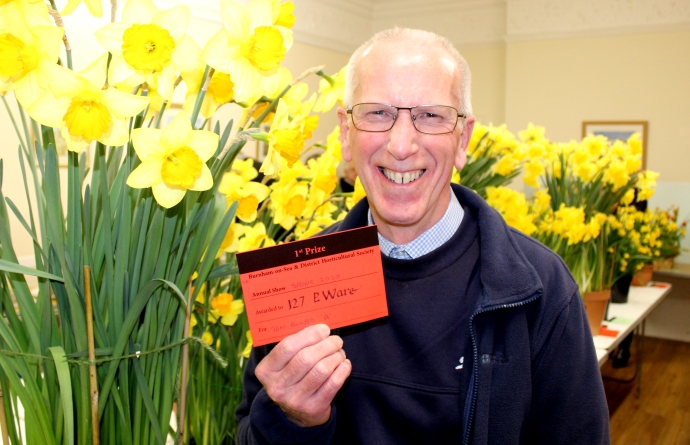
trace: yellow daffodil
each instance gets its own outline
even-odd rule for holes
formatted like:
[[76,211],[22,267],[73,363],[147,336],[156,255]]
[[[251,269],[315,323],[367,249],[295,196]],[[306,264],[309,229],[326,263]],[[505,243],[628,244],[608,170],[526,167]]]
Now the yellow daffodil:
[[539,188],[540,185],[538,179],[544,174],[545,170],[543,163],[538,159],[532,159],[524,165],[524,170],[523,181],[531,187],[535,188]]
[[281,99],[278,104],[275,117],[269,133],[265,137],[265,141],[268,142],[268,152],[259,171],[268,176],[274,176],[280,171],[281,165],[281,159],[285,159],[289,168],[298,160],[301,152],[304,147],[304,140],[302,130],[303,126],[300,121],[289,121],[288,108],[286,103]]
[[57,65],[48,66],[46,72],[51,75],[50,88],[27,110],[33,119],[44,125],[61,129],[61,134],[66,141],[68,150],[78,152],[93,141],[98,141],[106,145],[117,146],[126,144],[129,140],[128,119],[142,111],[148,103],[148,98],[124,93],[115,88],[105,88],[107,55],[105,54],[77,75],[72,71]]
[[228,293],[220,293],[211,300],[212,313],[214,317],[219,318],[221,323],[227,326],[233,326],[237,319],[239,314],[241,314],[244,310],[244,302],[241,300],[234,300],[232,294]]
[[357,177],[354,186],[354,190],[352,196],[346,199],[346,208],[350,209],[360,200],[365,197],[366,197],[366,193],[362,185],[359,177]]
[[217,149],[219,138],[215,133],[203,130],[193,130],[189,117],[181,111],[165,129],[138,128],[132,131],[132,144],[142,163],[128,176],[127,183],[132,188],[144,188],[151,187],[155,199],[162,207],[169,208],[174,206],[182,200],[187,190],[203,191],[212,187],[213,179],[206,162]]
[[239,239],[244,235],[246,226],[233,222],[230,226],[221,244],[217,258],[222,252],[232,253],[237,252],[239,247]]
[[[229,74],[218,71],[214,71],[210,81],[200,109],[200,114],[206,118],[210,118],[217,110],[221,106],[231,102],[234,98],[234,84]],[[187,86],[187,91],[183,108],[186,113],[191,114],[195,105],[198,94],[203,77],[204,69],[201,68],[194,71],[180,74]]]
[[285,184],[281,182],[274,182],[271,186],[272,191],[270,205],[274,211],[273,222],[282,226],[285,230],[289,230],[293,228],[298,218],[301,217],[306,207],[308,188],[307,184],[300,181],[293,181]]
[[292,31],[283,26],[276,26],[271,0],[255,0],[245,7],[235,0],[221,0],[221,13],[224,29],[215,34],[207,43],[202,52],[202,58],[210,66],[222,72],[229,73],[235,85],[235,97],[238,102],[247,102],[260,86],[262,76],[272,74],[283,59],[287,50],[292,46]]
[[248,182],[258,177],[258,172],[254,166],[254,158],[247,158],[243,160],[237,159],[233,161],[230,171],[242,177],[245,182]]
[[212,334],[209,330],[208,327],[202,335],[201,340],[205,342],[207,345],[212,346],[214,338]]
[[292,28],[295,22],[294,11],[295,8],[293,3],[289,1],[281,4],[281,0],[271,0],[271,4],[274,18],[273,24],[276,26],[281,26],[287,28]]
[[[92,16],[98,18],[102,17],[103,13],[102,4],[101,0],[83,0],[89,12]],[[75,9],[82,1],[82,0],[68,0],[66,5],[61,12],[62,16],[66,16],[72,13]]]
[[243,252],[260,248],[261,247],[267,247],[275,245],[275,241],[267,235],[265,225],[261,222],[255,224],[252,226],[245,226],[245,232],[243,237],[239,239],[239,243],[238,252]]
[[542,141],[545,137],[545,128],[541,126],[535,126],[531,121],[528,125],[527,129],[518,132],[519,138],[524,142]]
[[246,358],[249,358],[252,348],[253,344],[253,340],[252,336],[251,331],[248,330],[246,333],[247,343],[245,347],[242,352],[242,356]]
[[111,23],[96,32],[96,38],[112,55],[108,74],[110,83],[134,86],[145,82],[155,88],[165,100],[171,100],[178,73],[195,71],[201,65],[200,48],[190,37],[185,34],[190,18],[189,6],[183,5],[160,11],[150,0],[128,0],[123,9],[122,22]]
[[64,32],[63,28],[51,26],[29,26],[24,20],[19,9],[5,10],[4,25],[0,31],[0,91],[14,91],[17,99],[24,108],[29,108],[46,90],[49,77],[46,73],[49,68],[57,62]]
[[338,72],[332,76],[330,76],[330,81],[324,78],[320,79],[319,88],[319,96],[314,106],[314,111],[317,112],[326,113],[332,109],[336,102],[342,104],[346,78],[346,71],[347,65]]
[[244,222],[249,223],[253,222],[257,216],[258,205],[268,197],[270,190],[268,186],[257,182],[251,181],[247,182],[240,176],[232,172],[225,173],[219,185],[218,191],[226,196],[228,205],[237,200],[238,205],[236,214],[237,218]]

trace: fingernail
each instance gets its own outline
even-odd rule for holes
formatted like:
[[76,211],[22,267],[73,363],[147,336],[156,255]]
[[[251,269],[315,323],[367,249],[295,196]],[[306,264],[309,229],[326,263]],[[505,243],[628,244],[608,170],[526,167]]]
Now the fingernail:
[[318,329],[321,334],[323,337],[327,337],[330,333],[330,329],[327,325],[323,324],[319,324],[321,325],[318,325]]

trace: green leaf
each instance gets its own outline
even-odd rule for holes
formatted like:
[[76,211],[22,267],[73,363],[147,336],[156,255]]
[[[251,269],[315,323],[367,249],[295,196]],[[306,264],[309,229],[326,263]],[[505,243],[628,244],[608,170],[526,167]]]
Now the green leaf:
[[60,396],[64,414],[65,436],[67,445],[73,445],[75,437],[74,428],[74,415],[72,405],[72,398],[73,398],[70,372],[64,349],[58,346],[47,348],[53,356],[56,370],[60,387]]
[[63,282],[65,281],[62,277],[42,271],[28,267],[6,260],[0,259],[0,270],[12,273],[16,273],[44,278],[56,281]]

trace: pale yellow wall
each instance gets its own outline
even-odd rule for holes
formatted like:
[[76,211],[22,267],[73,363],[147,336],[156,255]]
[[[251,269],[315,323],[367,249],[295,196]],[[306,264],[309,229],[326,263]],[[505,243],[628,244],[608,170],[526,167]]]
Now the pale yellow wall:
[[506,50],[504,43],[478,46],[477,45],[469,46],[456,45],[458,50],[466,60],[470,68],[472,76],[472,98],[473,112],[479,122],[486,124],[492,123],[498,125],[505,121]]
[[690,30],[676,32],[623,35],[507,43],[507,57],[506,120],[512,131],[522,129],[530,122],[545,126],[550,140],[564,141],[581,137],[581,124],[583,120],[647,120],[649,124],[647,168],[660,172],[664,181],[690,181],[687,164],[679,161],[688,157],[690,149]]

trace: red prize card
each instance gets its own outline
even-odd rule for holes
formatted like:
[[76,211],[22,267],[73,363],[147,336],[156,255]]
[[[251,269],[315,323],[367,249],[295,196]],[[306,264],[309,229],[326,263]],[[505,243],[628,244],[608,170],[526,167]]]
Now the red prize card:
[[276,342],[311,325],[325,323],[332,329],[387,316],[388,312],[377,231],[375,225],[346,231],[237,254],[238,265],[254,347]]

